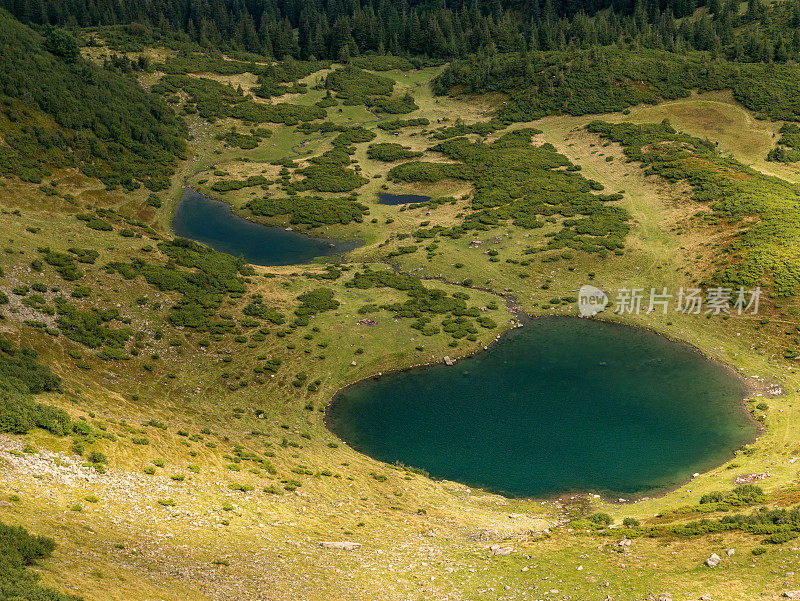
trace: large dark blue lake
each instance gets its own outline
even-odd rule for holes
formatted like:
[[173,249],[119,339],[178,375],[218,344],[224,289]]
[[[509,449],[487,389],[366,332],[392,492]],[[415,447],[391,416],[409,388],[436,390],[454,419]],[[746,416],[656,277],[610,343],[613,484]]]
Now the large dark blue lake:
[[316,257],[327,256],[353,250],[359,243],[311,237],[279,227],[267,226],[247,220],[234,214],[227,203],[210,199],[191,189],[185,189],[181,199],[176,206],[172,223],[175,233],[179,236],[193,239],[206,244],[216,250],[237,256],[243,256],[247,262],[258,265],[288,265],[306,262]]
[[376,459],[426,469],[433,477],[449,479],[514,496],[542,496],[577,491],[592,491],[614,496],[655,493],[680,484],[696,473],[726,462],[740,446],[753,440],[758,429],[743,407],[747,386],[736,374],[689,347],[642,329],[577,318],[538,318],[507,334],[489,349],[452,366],[436,365],[382,376],[354,384],[336,395],[325,417],[329,428],[354,448]]

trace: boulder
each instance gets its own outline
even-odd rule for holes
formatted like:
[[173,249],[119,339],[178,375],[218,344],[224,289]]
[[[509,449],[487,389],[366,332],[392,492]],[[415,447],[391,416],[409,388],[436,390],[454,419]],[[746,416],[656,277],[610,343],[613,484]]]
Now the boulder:
[[494,555],[501,555],[499,556],[509,555],[513,551],[513,547],[502,547],[498,544],[494,544],[489,547],[490,552]]
[[729,557],[733,556],[735,553],[735,549],[731,548],[726,551],[726,555]]
[[782,595],[782,597],[789,599],[800,599],[800,591],[784,591]]
[[716,553],[712,553],[710,557],[704,562],[707,566],[712,568],[717,566],[721,560],[721,559]]
[[319,542],[320,546],[327,549],[348,550],[356,550],[362,547],[361,543],[346,541],[333,541],[331,542]]

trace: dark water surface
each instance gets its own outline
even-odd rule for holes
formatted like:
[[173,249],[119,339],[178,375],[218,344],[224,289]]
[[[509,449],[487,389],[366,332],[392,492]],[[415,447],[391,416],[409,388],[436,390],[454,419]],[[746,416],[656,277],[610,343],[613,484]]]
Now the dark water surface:
[[315,238],[279,227],[267,226],[247,220],[234,214],[227,203],[210,199],[187,187],[175,209],[172,225],[177,235],[204,243],[219,251],[238,256],[242,256],[250,263],[258,265],[286,265],[306,262],[316,257],[333,255],[351,250],[357,246],[358,242],[344,242],[328,239]]
[[379,199],[379,204],[391,205],[412,204],[424,203],[430,201],[431,198],[429,196],[409,194],[392,194],[383,192],[379,192],[377,195]]
[[617,495],[646,494],[679,485],[695,472],[702,472],[729,459],[737,448],[754,439],[757,429],[741,403],[747,392],[744,382],[727,369],[684,344],[674,342],[646,330],[578,318],[538,318],[507,334],[489,349],[450,367],[440,365],[415,369],[359,382],[339,393],[327,412],[327,427],[356,449],[384,462],[399,462],[428,470],[433,477],[449,479],[515,496],[549,495],[571,491],[592,491]]

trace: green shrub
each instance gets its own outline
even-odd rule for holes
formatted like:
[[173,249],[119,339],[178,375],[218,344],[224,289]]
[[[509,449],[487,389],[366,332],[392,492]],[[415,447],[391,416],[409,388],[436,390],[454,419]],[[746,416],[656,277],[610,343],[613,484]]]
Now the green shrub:
[[107,463],[108,459],[104,453],[94,450],[96,451],[91,451],[87,458],[90,463],[96,464],[100,464]]
[[[6,40],[0,74],[8,106],[4,109],[18,122],[13,129],[3,132],[6,141],[0,162],[0,176],[18,175],[25,181],[40,182],[51,166],[77,169],[87,176],[100,179],[109,189],[122,185],[130,191],[143,184],[152,188],[165,187],[174,170],[178,156],[185,152],[186,126],[162,100],[144,90],[135,79],[80,58],[74,39],[63,30],[55,28],[44,30],[45,39],[4,12],[0,16],[0,37]],[[101,222],[87,221],[90,227]],[[103,222],[101,230],[111,225]]]
[[586,517],[587,520],[595,524],[606,526],[613,524],[613,520],[609,514],[605,513],[595,513]]
[[367,154],[368,158],[385,162],[392,162],[401,160],[405,160],[422,156],[423,152],[418,152],[412,151],[408,148],[396,143],[379,143],[370,145],[367,150]]
[[327,75],[325,81],[325,87],[330,90],[335,91],[338,97],[344,99],[347,104],[366,104],[371,96],[390,96],[394,87],[394,80],[373,74],[351,65],[336,69]]
[[37,352],[25,347],[16,350],[7,339],[0,334],[0,432],[23,434],[35,427],[39,427],[59,436],[68,433],[71,427],[71,421],[68,414],[60,409],[35,402],[31,394],[43,392],[61,392],[60,379],[45,366],[37,362]]
[[38,582],[38,574],[26,570],[27,567],[36,565],[38,561],[49,557],[56,548],[55,542],[48,538],[30,535],[23,528],[9,526],[0,523],[0,601],[79,601],[78,597],[71,595],[65,595],[41,586]]
[[800,289],[800,260],[795,251],[800,240],[800,192],[789,182],[765,175],[729,157],[722,156],[711,142],[676,132],[666,120],[659,124],[612,124],[594,121],[587,128],[608,140],[622,144],[627,157],[642,164],[646,174],[658,174],[673,182],[686,181],[692,188],[692,199],[699,203],[708,204],[712,211],[705,219],[711,224],[722,220],[739,228],[737,235],[718,250],[717,268],[708,278],[717,285],[733,288],[751,289],[771,281],[777,296],[795,295]]
[[426,126],[430,124],[429,120],[425,118],[414,118],[405,120],[401,119],[387,120],[379,122],[377,125],[378,128],[385,131],[396,131],[403,128],[408,127]]
[[337,224],[348,224],[352,222],[361,222],[363,217],[368,211],[368,207],[348,198],[334,197],[329,198],[292,196],[291,198],[282,198],[268,197],[249,201],[245,206],[255,215],[271,217],[288,215],[291,224],[304,224],[314,227]]

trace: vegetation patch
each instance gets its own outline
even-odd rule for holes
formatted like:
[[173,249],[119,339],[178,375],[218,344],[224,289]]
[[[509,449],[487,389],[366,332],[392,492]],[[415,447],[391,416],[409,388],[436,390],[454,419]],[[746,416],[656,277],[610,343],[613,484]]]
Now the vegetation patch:
[[723,220],[740,228],[736,236],[721,251],[726,259],[710,277],[723,286],[750,288],[772,284],[776,293],[784,296],[796,294],[800,285],[800,257],[796,251],[800,240],[800,195],[795,186],[783,180],[765,175],[732,159],[719,155],[713,143],[676,132],[667,121],[658,124],[612,124],[596,121],[588,126],[589,131],[622,145],[629,159],[641,162],[646,174],[658,174],[670,181],[687,181],[693,190],[693,199],[708,206],[710,210],[707,220],[713,224]]
[[353,222],[360,223],[368,212],[368,207],[350,198],[335,197],[331,198],[325,198],[309,196],[294,196],[283,198],[277,198],[267,197],[250,201],[245,205],[254,215],[272,217],[288,215],[291,224],[303,224],[315,227],[326,225],[341,224],[345,225]]
[[17,349],[4,337],[0,335],[0,432],[8,432],[16,434],[25,434],[36,426],[56,435],[64,435],[69,431],[71,421],[67,413],[60,409],[36,402],[31,395],[43,392],[61,392],[61,379],[52,373],[48,367],[38,363],[36,351],[26,347]]
[[771,150],[767,156],[767,160],[786,163],[792,163],[800,161],[800,127],[794,123],[786,123],[781,127],[779,131],[781,135],[777,143],[777,147]]
[[267,104],[248,100],[241,89],[237,89],[211,79],[184,75],[165,75],[152,89],[160,94],[173,97],[181,91],[188,96],[188,111],[197,113],[202,117],[212,121],[218,118],[231,117],[254,123],[282,123],[295,126],[299,121],[309,121],[325,117],[325,111],[319,107],[285,103]]
[[338,161],[327,161],[296,170],[297,174],[304,176],[301,180],[288,183],[283,186],[289,191],[301,191],[314,190],[320,192],[328,192],[337,193],[353,191],[370,181],[355,171],[344,166]]
[[345,104],[356,105],[369,103],[371,97],[378,96],[391,96],[394,86],[394,81],[388,78],[370,73],[353,65],[349,65],[336,69],[327,75],[325,82],[325,88],[336,92],[337,96],[345,101]]
[[409,148],[396,143],[379,143],[370,145],[367,150],[367,154],[368,158],[385,162],[392,162],[414,158],[424,155],[423,153],[410,150]]
[[400,97],[384,98],[386,97],[377,97],[369,101],[368,105],[375,110],[385,113],[392,114],[406,114],[417,110],[419,107],[410,93],[407,93]]
[[426,126],[430,124],[430,121],[426,118],[414,118],[410,119],[398,119],[381,121],[377,125],[378,128],[385,131],[396,131],[408,127]]
[[796,102],[800,92],[800,79],[794,67],[753,63],[736,63],[720,60],[711,63],[703,53],[676,54],[659,50],[631,50],[607,47],[558,51],[508,53],[452,62],[433,82],[435,94],[446,94],[455,89],[463,93],[503,92],[511,97],[498,113],[499,119],[506,122],[534,120],[552,114],[579,115],[619,111],[638,104],[654,104],[660,100],[688,97],[692,89],[703,91],[731,89],[736,99],[748,108],[773,119],[800,121],[800,105]]
[[[451,295],[442,290],[424,286],[420,278],[385,270],[371,270],[368,265],[364,270],[355,274],[353,278],[345,283],[345,287],[363,289],[387,287],[406,292],[409,298],[405,301],[361,308],[360,313],[369,313],[379,309],[390,311],[399,317],[414,319],[411,327],[418,330],[425,336],[432,336],[443,330],[456,339],[476,335],[478,331],[473,320],[477,319],[480,325],[486,328],[496,327],[496,323],[490,319],[484,319],[480,308],[467,306],[469,295],[463,292],[456,292]],[[433,317],[442,317],[441,326],[433,323]]]
[[490,144],[472,142],[464,137],[445,141],[432,148],[459,163],[410,162],[391,168],[388,178],[397,182],[435,182],[449,177],[474,181],[475,190],[472,200],[472,212],[466,215],[460,225],[450,228],[435,226],[418,230],[415,235],[419,238],[428,238],[440,235],[458,237],[470,230],[486,230],[509,220],[515,225],[527,229],[544,227],[543,217],[561,216],[561,229],[548,236],[549,240],[540,248],[528,248],[529,252],[567,248],[603,254],[621,249],[630,227],[628,211],[612,203],[622,198],[621,194],[598,194],[601,185],[580,175],[574,165],[551,145],[533,146],[530,138],[537,130],[521,129],[505,134]]
[[225,192],[243,189],[243,188],[267,185],[272,182],[260,174],[247,177],[245,180],[217,180],[211,187],[211,189],[217,192]]
[[25,568],[36,565],[37,561],[48,558],[56,548],[55,542],[49,538],[31,535],[23,528],[10,526],[0,523],[0,601],[13,601],[25,599],[47,601],[80,601],[80,598],[72,595],[65,595],[39,585],[39,575]]
[[263,128],[253,128],[246,134],[238,133],[234,126],[229,131],[217,135],[217,139],[222,140],[229,147],[237,147],[246,150],[257,148],[263,139],[270,137],[272,133],[271,131]]
[[217,310],[227,295],[233,294],[240,295],[245,292],[245,283],[241,275],[252,275],[252,268],[241,259],[216,251],[192,241],[178,238],[170,242],[162,242],[157,246],[170,260],[165,264],[152,264],[139,259],[126,263],[115,262],[108,265],[108,271],[120,273],[127,280],[142,275],[149,284],[162,291],[175,291],[182,294],[182,299],[173,305],[168,319],[172,325],[212,331],[227,331],[233,326],[226,320],[214,319]]

